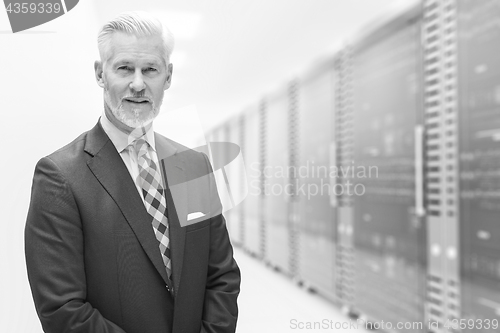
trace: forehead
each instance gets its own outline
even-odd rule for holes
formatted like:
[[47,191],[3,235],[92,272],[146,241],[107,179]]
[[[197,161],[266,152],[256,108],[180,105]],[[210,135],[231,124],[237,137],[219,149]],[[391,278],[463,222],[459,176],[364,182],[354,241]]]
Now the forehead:
[[122,62],[149,63],[156,63],[165,64],[165,61],[163,49],[163,42],[161,36],[145,36],[141,37],[121,32],[116,32],[112,34],[108,44],[107,61],[111,63]]

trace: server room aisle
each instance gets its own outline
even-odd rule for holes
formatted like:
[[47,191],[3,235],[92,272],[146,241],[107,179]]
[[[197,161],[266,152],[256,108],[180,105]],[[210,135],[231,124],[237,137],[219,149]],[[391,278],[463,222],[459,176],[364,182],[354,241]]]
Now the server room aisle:
[[[248,255],[241,249],[235,248],[235,258],[241,270],[242,278],[239,300],[239,317],[236,333],[258,333],[307,332],[365,333],[369,331],[363,329],[362,325],[356,328],[356,321],[343,315],[338,308],[326,300],[299,287],[290,279],[266,266],[260,261]],[[316,329],[307,327],[312,327],[316,321]],[[335,328],[335,325],[346,328]]]

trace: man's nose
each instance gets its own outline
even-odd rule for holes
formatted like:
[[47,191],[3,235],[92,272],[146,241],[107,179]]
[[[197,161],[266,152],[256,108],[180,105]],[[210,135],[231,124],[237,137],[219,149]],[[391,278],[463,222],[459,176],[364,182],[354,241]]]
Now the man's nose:
[[131,89],[138,92],[144,90],[145,88],[145,84],[142,71],[138,70],[140,71],[135,71],[133,79],[130,84],[130,89]]

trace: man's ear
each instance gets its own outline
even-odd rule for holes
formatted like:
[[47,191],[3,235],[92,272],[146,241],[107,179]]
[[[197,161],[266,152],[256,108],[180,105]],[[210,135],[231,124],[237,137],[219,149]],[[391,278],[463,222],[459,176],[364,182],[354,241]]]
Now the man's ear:
[[166,90],[170,87],[172,78],[173,68],[173,64],[171,63],[169,63],[167,67],[167,76],[164,87],[164,90]]
[[97,84],[102,88],[106,88],[105,87],[103,76],[103,69],[102,62],[98,60],[97,59],[94,63],[94,67],[96,80]]

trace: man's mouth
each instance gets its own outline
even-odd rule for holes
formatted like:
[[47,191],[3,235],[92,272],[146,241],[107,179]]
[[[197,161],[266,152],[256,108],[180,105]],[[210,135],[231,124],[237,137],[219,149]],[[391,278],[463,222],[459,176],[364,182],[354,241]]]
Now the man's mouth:
[[134,98],[136,97],[128,97],[123,99],[125,100],[125,101],[133,103],[139,103],[137,104],[144,103],[148,103],[151,101],[147,98],[141,97]]

